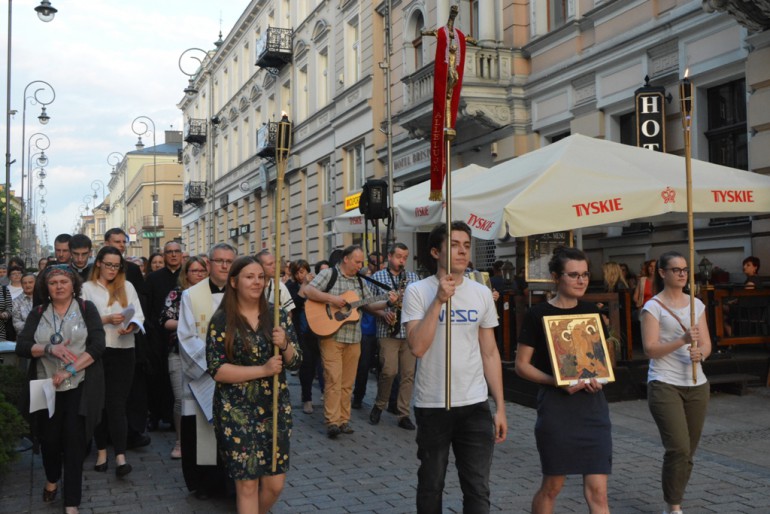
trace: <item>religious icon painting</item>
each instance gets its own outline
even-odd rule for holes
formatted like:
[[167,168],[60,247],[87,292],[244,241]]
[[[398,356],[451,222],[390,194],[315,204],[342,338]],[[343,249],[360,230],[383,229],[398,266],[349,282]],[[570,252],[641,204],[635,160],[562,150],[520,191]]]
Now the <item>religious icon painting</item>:
[[616,381],[615,379],[599,314],[583,314],[581,315],[567,315],[545,316],[543,320],[550,355],[556,381],[559,386],[576,384],[580,381],[587,381],[593,378],[603,383]]

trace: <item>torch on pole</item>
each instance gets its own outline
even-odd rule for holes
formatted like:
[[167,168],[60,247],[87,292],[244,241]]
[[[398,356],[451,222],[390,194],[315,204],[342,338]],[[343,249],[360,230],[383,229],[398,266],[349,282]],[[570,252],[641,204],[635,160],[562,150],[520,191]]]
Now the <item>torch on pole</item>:
[[[292,141],[292,125],[286,113],[282,113],[282,117],[278,125],[275,141],[276,163],[275,219],[275,244],[274,249],[276,266],[273,279],[274,283],[274,298],[273,302],[274,318],[273,326],[278,327],[280,323],[280,311],[281,307],[280,296],[280,275],[282,223],[281,218],[281,206],[283,195],[284,177]],[[273,378],[273,402],[272,453],[272,471],[276,473],[278,456],[278,424],[279,390],[280,386],[278,373]],[[278,347],[274,345],[274,356],[278,356],[280,352]]]

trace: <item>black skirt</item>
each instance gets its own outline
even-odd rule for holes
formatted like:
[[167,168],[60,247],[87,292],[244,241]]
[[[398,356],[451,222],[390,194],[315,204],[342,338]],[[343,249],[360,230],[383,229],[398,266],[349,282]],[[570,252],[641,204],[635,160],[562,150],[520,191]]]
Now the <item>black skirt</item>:
[[535,435],[543,474],[555,476],[577,474],[610,474],[612,465],[612,450],[611,427],[608,404],[602,391],[594,394],[583,391],[570,395],[560,389],[553,387],[540,387],[537,399],[537,420],[535,426]]

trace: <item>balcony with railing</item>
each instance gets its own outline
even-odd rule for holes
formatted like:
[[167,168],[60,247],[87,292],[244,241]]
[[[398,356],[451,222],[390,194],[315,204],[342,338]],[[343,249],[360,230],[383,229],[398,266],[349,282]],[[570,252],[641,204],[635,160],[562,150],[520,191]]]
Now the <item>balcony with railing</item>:
[[188,118],[184,126],[184,141],[193,144],[203,144],[206,142],[207,134],[207,127],[205,119],[200,119]]
[[288,29],[273,27],[268,27],[264,35],[256,42],[256,65],[263,68],[279,70],[286,64],[292,61],[293,43],[293,33],[292,29]]
[[256,154],[264,159],[274,160],[275,156],[275,147],[278,128],[278,122],[269,122],[257,130],[257,143]]
[[184,191],[184,203],[191,204],[199,205],[205,201],[206,189],[206,183],[202,181],[192,181],[185,184]]
[[159,229],[164,227],[163,219],[163,215],[144,215],[142,218],[142,230],[152,230]]

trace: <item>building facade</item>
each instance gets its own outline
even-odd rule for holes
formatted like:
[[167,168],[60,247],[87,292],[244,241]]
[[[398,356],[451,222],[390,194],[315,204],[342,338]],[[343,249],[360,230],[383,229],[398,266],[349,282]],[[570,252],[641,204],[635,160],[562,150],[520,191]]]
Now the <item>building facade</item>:
[[[635,145],[634,91],[648,81],[671,93],[673,102],[666,104],[666,151],[683,153],[677,86],[687,68],[695,87],[693,157],[762,173],[770,173],[770,35],[762,23],[752,26],[733,12],[714,11],[713,3],[696,0],[444,0],[382,1],[378,5],[357,0],[253,0],[223,42],[207,53],[191,82],[195,89],[178,103],[185,119],[183,240],[192,254],[223,240],[234,244],[241,253],[253,253],[274,243],[274,206],[282,208],[282,254],[290,259],[304,257],[312,262],[327,257],[332,249],[360,240],[360,235],[335,233],[333,221],[369,178],[386,176],[391,169],[396,190],[428,179],[435,40],[428,32],[447,23],[451,4],[460,7],[456,26],[474,40],[468,45],[456,140],[452,148],[452,170],[470,164],[489,166],[524,154],[575,132]],[[741,259],[751,254],[770,260],[770,220],[759,217],[697,220],[697,253],[724,269],[739,274]],[[680,223],[584,229],[582,243],[594,261],[625,260],[632,268],[661,250],[686,245],[686,233]],[[275,199],[274,130],[284,111],[294,124],[294,139],[281,202]],[[516,256],[516,241],[478,243],[473,263],[484,269],[494,258]],[[425,237],[419,234],[398,234],[417,254],[424,253]]]
[[[126,153],[120,162],[115,165],[108,184],[110,200],[104,230],[96,230],[94,241],[101,241],[106,230],[115,227],[121,227],[129,235],[129,244],[126,252],[127,256],[148,256],[159,249],[166,241],[175,240],[181,241],[181,207],[183,196],[183,169],[179,159],[179,153],[182,148],[182,133],[178,131],[165,131],[164,143],[148,147],[142,147]],[[153,196],[158,198],[157,212],[153,208]]]

